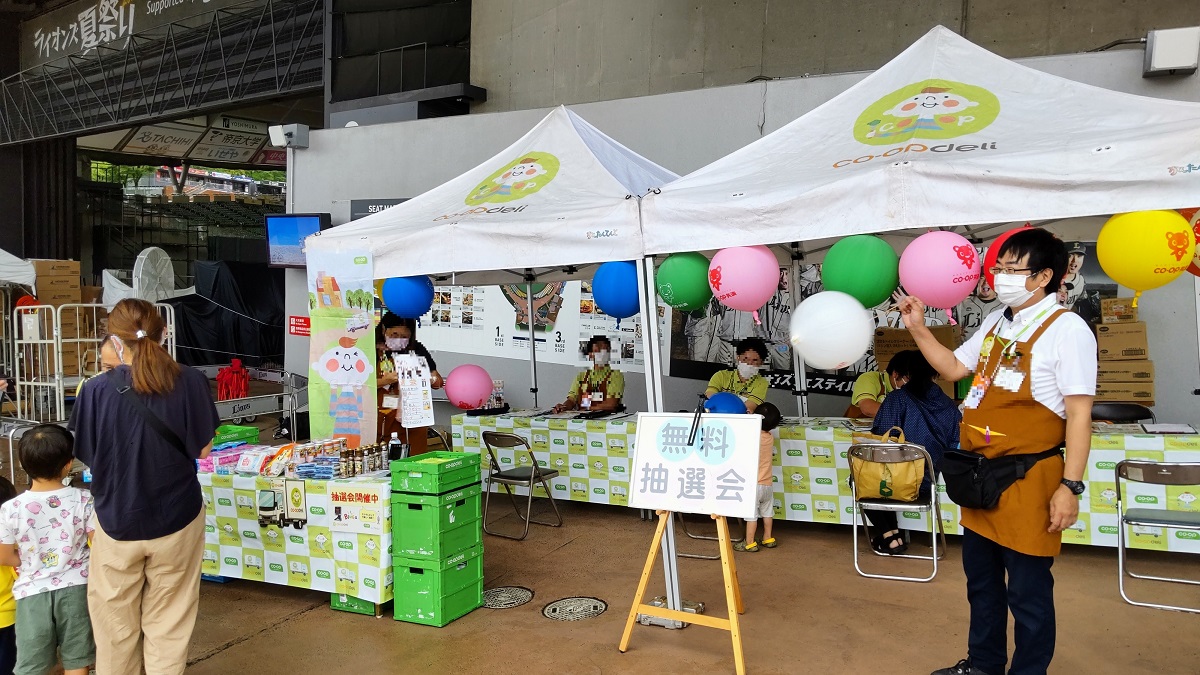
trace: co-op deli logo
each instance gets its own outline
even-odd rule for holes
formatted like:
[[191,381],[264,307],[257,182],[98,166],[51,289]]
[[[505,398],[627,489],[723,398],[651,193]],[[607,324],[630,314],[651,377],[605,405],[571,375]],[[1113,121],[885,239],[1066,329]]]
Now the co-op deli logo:
[[862,144],[874,146],[893,146],[884,151],[836,161],[833,165],[834,169],[869,162],[878,158],[887,158],[905,152],[964,152],[994,150],[997,143],[988,140],[972,144],[935,143],[982,131],[993,123],[1000,113],[1000,103],[995,95],[981,87],[948,80],[932,79],[907,85],[879,99],[860,114],[853,126],[853,137]]
[[559,160],[552,153],[535,151],[524,153],[518,158],[508,163],[478,184],[464,200],[465,204],[474,208],[461,212],[439,216],[436,221],[488,214],[511,213],[522,211],[526,206],[489,207],[485,204],[501,204],[518,201],[541,190],[557,176],[560,166]]

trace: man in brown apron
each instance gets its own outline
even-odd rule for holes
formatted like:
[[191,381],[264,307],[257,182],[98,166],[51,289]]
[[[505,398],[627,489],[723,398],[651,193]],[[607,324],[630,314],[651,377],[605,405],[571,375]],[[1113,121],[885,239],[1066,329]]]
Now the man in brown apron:
[[[992,313],[964,345],[953,352],[938,343],[923,323],[924,304],[914,298],[904,298],[899,305],[906,324],[925,357],[949,382],[973,375],[972,386],[964,402],[960,449],[980,453],[988,459],[1043,454],[1024,475],[1003,492],[993,509],[962,509],[963,559],[970,609],[968,658],[931,675],[1004,675],[1007,663],[1007,615],[1010,610],[1015,620],[1015,647],[1009,675],[1044,675],[1054,655],[1055,623],[1051,566],[1061,547],[1061,532],[1075,523],[1084,486],[1081,482],[1090,450],[1091,410],[1096,378],[1096,341],[1084,319],[1059,307],[1055,298],[1069,261],[1065,245],[1047,231],[1032,228],[1011,236],[1001,248],[995,268],[996,290],[1006,309]],[[1047,451],[1065,446],[1065,461],[1061,454]]]

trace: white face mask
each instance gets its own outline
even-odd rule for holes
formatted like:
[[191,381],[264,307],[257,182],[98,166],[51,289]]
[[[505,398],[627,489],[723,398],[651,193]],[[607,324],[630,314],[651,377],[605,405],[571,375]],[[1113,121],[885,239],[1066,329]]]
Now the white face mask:
[[403,350],[408,346],[409,338],[386,338],[385,341],[386,347],[390,350]]
[[592,359],[597,366],[602,366],[610,364],[610,351],[600,351],[591,353]]
[[995,291],[1000,302],[1009,307],[1016,307],[1025,303],[1033,297],[1035,292],[1026,288],[1026,281],[1030,276],[1018,274],[995,274]]
[[741,379],[749,379],[758,373],[761,367],[739,362],[737,365],[737,370]]

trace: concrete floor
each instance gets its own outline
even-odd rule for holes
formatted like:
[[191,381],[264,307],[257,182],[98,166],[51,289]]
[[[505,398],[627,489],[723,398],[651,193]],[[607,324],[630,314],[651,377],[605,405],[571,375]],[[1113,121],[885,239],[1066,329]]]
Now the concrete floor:
[[[244,673],[508,673],[733,673],[729,634],[695,625],[679,631],[636,625],[628,654],[616,649],[652,536],[653,523],[639,521],[634,511],[612,507],[566,504],[562,529],[536,526],[522,543],[485,535],[485,586],[520,585],[535,590],[533,602],[508,610],[480,609],[441,629],[332,611],[328,595],[251,582],[203,583],[199,621],[193,641],[189,675]],[[936,580],[928,585],[861,579],[851,565],[849,528],[783,522],[776,528],[781,547],[737,557],[746,611],[742,619],[748,673],[926,673],[964,658],[968,613],[957,538],[951,537],[951,548]],[[1138,608],[1125,604],[1117,592],[1115,550],[1068,547],[1056,564],[1059,649],[1051,673],[1200,673],[1200,616]],[[680,560],[684,598],[707,602],[709,615],[725,611],[719,562]],[[601,617],[576,623],[555,622],[540,616],[546,603],[570,595],[597,596],[610,604]],[[1198,574],[1197,558],[1182,556],[1138,556],[1172,575]],[[1200,587],[1158,591],[1157,598],[1200,604]],[[714,543],[684,540],[681,551],[712,553]],[[662,593],[661,565],[657,565],[651,592]],[[879,559],[876,565],[901,566],[917,563]],[[713,528],[695,516],[693,531]],[[496,526],[517,527],[511,514]]]

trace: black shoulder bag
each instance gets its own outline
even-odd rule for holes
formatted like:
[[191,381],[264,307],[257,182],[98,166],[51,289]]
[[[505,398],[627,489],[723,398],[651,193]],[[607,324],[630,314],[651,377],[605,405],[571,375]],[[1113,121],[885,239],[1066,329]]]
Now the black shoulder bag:
[[947,496],[961,507],[976,509],[992,509],[998,505],[1001,494],[1018,480],[1022,479],[1038,461],[1063,454],[1063,448],[1055,448],[1038,453],[1009,455],[989,460],[981,453],[952,449],[947,450],[943,459],[942,474],[946,487]]
[[184,443],[176,433],[172,430],[152,411],[148,408],[132,389],[130,385],[116,386],[116,390],[135,412],[157,433],[181,453],[187,461],[194,462],[194,458],[190,456]]

